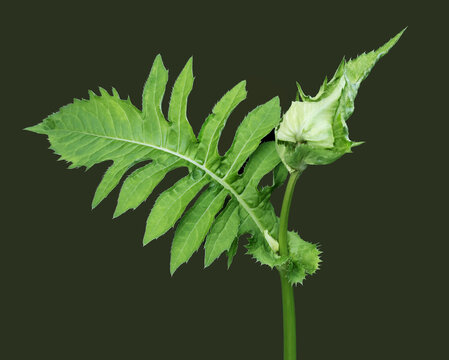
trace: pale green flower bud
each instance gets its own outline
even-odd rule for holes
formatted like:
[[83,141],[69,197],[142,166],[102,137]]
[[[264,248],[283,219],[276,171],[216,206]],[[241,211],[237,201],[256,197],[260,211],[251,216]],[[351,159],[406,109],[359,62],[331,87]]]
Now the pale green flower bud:
[[330,163],[351,149],[352,142],[346,137],[347,145],[342,148],[336,148],[336,140],[346,134],[346,124],[340,120],[340,124],[336,124],[338,111],[343,94],[342,93],[346,84],[340,67],[336,75],[329,84],[325,82],[315,98],[305,96],[299,89],[303,101],[293,101],[289,109],[284,115],[281,123],[276,131],[276,142],[278,151],[284,163],[290,171],[298,170],[302,171],[307,165],[318,165]]
[[277,140],[295,143],[305,143],[319,147],[328,148],[333,147],[334,139],[332,126],[335,113],[339,102],[338,102],[341,92],[341,85],[331,95],[321,101],[313,102],[307,102],[293,101],[289,109],[284,115],[283,119],[277,131]]
[[[343,60],[330,82],[325,80],[318,93],[315,97],[305,95],[298,83],[298,99],[292,103],[275,132],[277,150],[281,159],[289,171],[302,171],[309,165],[323,165],[331,163],[339,158],[344,154],[351,152],[352,147],[361,144],[360,142],[352,142],[349,138],[346,122],[354,110],[354,101],[361,82],[366,78],[377,61],[391,49],[401,36],[401,32],[377,50],[360,56],[355,59],[348,61]],[[300,96],[302,101],[298,101]]]

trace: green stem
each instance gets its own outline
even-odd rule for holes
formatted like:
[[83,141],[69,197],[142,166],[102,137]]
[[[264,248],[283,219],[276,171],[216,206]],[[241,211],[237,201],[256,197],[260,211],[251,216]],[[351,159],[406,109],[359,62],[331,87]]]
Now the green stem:
[[[284,360],[296,360],[296,327],[295,306],[293,288],[289,282],[284,272],[280,269],[281,286],[282,294],[283,320],[284,348]],[[292,173],[291,173],[284,196],[281,212],[279,233],[278,238],[280,255],[289,255],[287,239],[288,221],[292,197],[296,183],[301,173],[302,172],[297,171]]]
[[288,227],[288,221],[293,192],[294,192],[295,185],[301,173],[299,171],[291,172],[287,185],[284,196],[282,206],[280,218],[280,223],[278,239],[279,243],[279,247],[280,255],[288,255],[287,233]]
[[280,271],[281,283],[282,295],[283,317],[284,346],[284,360],[296,360],[296,326],[295,307],[293,289],[286,276]]

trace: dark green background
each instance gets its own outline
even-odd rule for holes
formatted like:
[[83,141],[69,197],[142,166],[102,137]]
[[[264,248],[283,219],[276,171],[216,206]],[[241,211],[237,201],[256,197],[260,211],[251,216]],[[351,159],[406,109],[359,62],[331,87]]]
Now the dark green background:
[[[355,112],[349,122],[351,139],[367,142],[330,166],[309,168],[299,181],[294,197],[290,227],[299,230],[304,239],[322,244],[323,268],[296,290],[299,359],[433,359],[444,357],[448,330],[443,326],[443,296],[447,286],[447,234],[440,225],[447,219],[442,183],[446,166],[447,94],[443,81],[447,73],[447,28],[442,18],[444,11],[428,1],[421,8],[409,2],[334,2],[333,7],[321,2],[314,6],[303,2],[242,3],[210,2],[201,5],[172,3],[161,6],[123,4],[63,3],[54,6],[21,4],[5,8],[2,15],[2,177],[1,304],[1,359],[281,359],[282,347],[280,287],[277,273],[255,263],[241,248],[229,272],[223,258],[204,271],[202,249],[171,278],[168,267],[172,232],[143,248],[141,244],[146,218],[156,195],[135,211],[111,220],[118,189],[94,211],[89,210],[92,197],[107,165],[102,164],[88,171],[70,170],[49,151],[46,138],[22,131],[76,98],[87,97],[87,90],[113,86],[136,105],[141,106],[141,92],[155,55],[161,53],[170,73],[169,88],[189,56],[194,55],[195,84],[187,114],[196,132],[216,101],[239,80],[247,79],[249,97],[231,117],[220,144],[222,152],[229,146],[238,123],[250,109],[279,94],[284,113],[295,96],[295,81],[299,80],[307,93],[314,95],[326,74],[331,77],[344,54],[348,58],[380,46],[406,26],[410,26],[395,48],[378,63],[358,94]],[[184,171],[177,171],[155,190],[155,194],[170,186]],[[279,210],[283,188],[272,199]]]

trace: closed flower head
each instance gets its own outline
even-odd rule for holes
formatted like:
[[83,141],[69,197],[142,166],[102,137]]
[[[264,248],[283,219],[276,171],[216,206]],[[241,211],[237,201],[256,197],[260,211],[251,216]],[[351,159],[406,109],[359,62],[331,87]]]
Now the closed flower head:
[[352,60],[346,61],[344,58],[330,82],[325,80],[316,96],[312,97],[304,94],[299,84],[297,100],[292,102],[276,131],[276,146],[280,157],[290,172],[303,170],[308,165],[325,165],[333,162],[346,153],[350,153],[352,147],[362,143],[349,140],[346,122],[354,111],[354,101],[360,84],[368,75],[378,60],[392,48],[402,35],[402,31],[388,42],[377,50],[369,53],[365,53]]

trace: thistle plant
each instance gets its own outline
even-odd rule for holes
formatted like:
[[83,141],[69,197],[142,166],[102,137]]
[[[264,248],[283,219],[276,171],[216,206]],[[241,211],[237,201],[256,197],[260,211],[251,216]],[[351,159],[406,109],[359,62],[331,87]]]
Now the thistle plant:
[[[302,284],[307,275],[315,273],[320,263],[320,251],[316,244],[304,241],[296,231],[288,231],[289,210],[295,185],[302,172],[310,165],[323,165],[331,163],[361,143],[349,140],[346,122],[354,110],[354,100],[361,82],[365,79],[377,61],[391,49],[401,36],[402,31],[379,49],[347,61],[343,59],[334,76],[329,82],[325,80],[316,96],[306,96],[298,83],[298,96],[281,118],[280,100],[276,97],[252,110],[239,125],[231,146],[224,155],[219,154],[217,146],[223,129],[231,113],[246,97],[245,80],[239,83],[225,94],[215,105],[196,136],[187,118],[187,103],[193,84],[192,58],[188,61],[172,88],[167,118],[161,108],[169,74],[158,54],[143,89],[142,110],[136,108],[129,99],[122,99],[115,88],[111,93],[100,87],[99,94],[89,91],[89,99],[74,101],[27,130],[48,136],[53,151],[70,164],[69,168],[90,167],[101,162],[112,161],[96,190],[92,204],[93,209],[116,187],[129,169],[141,165],[127,176],[122,183],[113,218],[141,205],[170,171],[184,166],[189,173],[159,195],[147,219],[143,242],[144,246],[161,236],[177,224],[171,248],[170,271],[172,275],[184,263],[204,244],[204,267],[209,266],[225,252],[227,259],[227,267],[231,266],[242,235],[249,234],[245,247],[248,254],[261,264],[278,270],[281,278],[284,331],[284,360],[296,360],[296,324],[293,292],[296,285]],[[277,216],[270,200],[273,191],[287,181],[280,217]],[[272,176],[271,186],[261,186],[261,179],[270,172]],[[261,141],[275,129],[275,141]],[[199,197],[187,208],[199,193]]]

